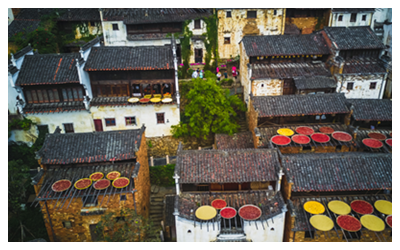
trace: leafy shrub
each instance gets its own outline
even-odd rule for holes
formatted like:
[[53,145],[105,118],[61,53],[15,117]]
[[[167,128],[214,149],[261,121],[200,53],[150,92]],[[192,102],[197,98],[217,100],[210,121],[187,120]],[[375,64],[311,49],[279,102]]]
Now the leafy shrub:
[[151,184],[155,184],[155,185],[168,187],[169,186],[173,186],[175,185],[175,181],[173,178],[175,168],[175,164],[166,164],[168,165],[150,167],[150,180]]
[[206,70],[204,76],[204,77],[208,79],[208,78],[212,78],[216,79],[217,78],[215,74],[208,70]]

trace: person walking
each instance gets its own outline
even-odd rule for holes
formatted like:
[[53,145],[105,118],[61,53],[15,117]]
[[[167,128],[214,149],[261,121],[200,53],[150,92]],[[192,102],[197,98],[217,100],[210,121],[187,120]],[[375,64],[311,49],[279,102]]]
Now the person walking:
[[228,76],[226,69],[223,74],[224,74],[225,79],[229,77]]
[[199,78],[202,79],[203,79],[203,71],[202,69],[199,73]]
[[198,75],[197,71],[193,71],[192,76],[192,78],[197,78],[198,76]]
[[232,75],[235,79],[235,83],[237,78],[237,73],[236,68],[234,65],[232,68]]
[[218,71],[217,76],[218,81],[220,81],[221,76],[222,76],[220,72],[219,73]]

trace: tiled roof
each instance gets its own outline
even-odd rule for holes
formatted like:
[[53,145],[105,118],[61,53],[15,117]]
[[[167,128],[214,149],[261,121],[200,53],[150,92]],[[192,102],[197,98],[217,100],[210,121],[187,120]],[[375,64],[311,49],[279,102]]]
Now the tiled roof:
[[76,59],[80,58],[80,53],[66,53],[64,54],[45,54],[27,55],[25,58],[20,70],[21,71],[17,80],[16,85],[28,85],[51,84],[79,83],[79,79],[77,70],[76,65]]
[[154,104],[161,105],[167,105],[176,104],[176,97],[174,94],[172,97],[173,101],[169,103],[161,103],[163,102],[157,103],[151,103],[153,102],[145,103],[136,102],[138,103],[132,103],[128,102],[129,96],[123,97],[95,97],[91,100],[90,105],[93,106],[124,106],[143,105],[156,105]]
[[370,153],[353,152],[349,153],[339,153],[299,154],[285,155],[282,159],[282,165],[287,177],[289,181],[293,183],[292,192],[308,192],[313,191],[317,192],[340,191],[359,191],[392,189],[392,158],[391,154],[377,153]]
[[[367,146],[361,141],[366,138],[371,138],[367,135],[372,132],[379,133],[380,133],[386,136],[387,139],[392,138],[389,133],[392,133],[392,130],[384,129],[380,129],[379,127],[376,129],[372,130],[370,129],[366,130],[362,129],[358,129],[356,132],[356,137],[354,140],[357,147],[359,149],[363,150],[363,152],[375,152],[391,153],[392,151],[392,147],[388,145],[385,141],[382,141],[383,145],[381,148],[377,149],[373,149]],[[354,128],[353,131],[355,130]]]
[[326,76],[331,77],[331,73],[325,66],[323,63],[308,63],[302,62],[304,63],[285,63],[263,64],[252,64],[252,74],[251,79],[276,78],[280,79],[287,78],[301,77],[312,76]]
[[[282,196],[280,192],[266,191],[267,190],[258,191],[253,190],[249,191],[225,192],[190,193],[184,191],[181,195],[177,197],[176,208],[178,208],[179,216],[186,219],[199,221],[195,216],[195,212],[199,206],[210,205],[213,200],[218,199],[222,199],[226,201],[228,207],[233,207],[238,211],[241,206],[251,204],[259,207],[262,211],[262,215],[258,220],[264,221],[269,219],[286,211],[284,208],[285,204]],[[192,209],[194,213],[190,213]]]
[[[367,194],[363,195],[348,195],[316,196],[312,196],[308,195],[303,197],[292,198],[293,209],[292,213],[295,217],[295,221],[291,231],[306,231],[310,230],[313,231],[317,230],[310,225],[309,220],[312,215],[304,211],[304,204],[308,201],[315,201],[319,202],[325,206],[325,212],[321,215],[324,215],[333,218],[334,224],[334,229],[340,232],[341,228],[337,224],[335,217],[339,216],[336,215],[328,209],[327,205],[330,201],[337,200],[347,203],[350,207],[351,202],[355,200],[362,200],[367,202],[372,205],[378,200],[387,200],[392,202],[392,194]],[[373,214],[374,215],[380,218],[381,214],[375,208]],[[350,213],[358,219],[363,216],[353,212]],[[347,238],[351,239],[348,233]],[[386,229],[390,226],[385,225]],[[344,237],[340,236],[340,238],[345,239]],[[363,227],[362,231],[365,232]]]
[[33,50],[33,48],[29,45],[27,46],[22,49],[18,51],[14,54],[14,59],[16,60],[20,58],[26,54],[27,53]]
[[218,150],[235,149],[239,149],[254,148],[252,133],[249,131],[245,131],[247,132],[242,132],[234,134],[231,136],[227,134],[216,134],[215,137],[215,143],[217,147]]
[[352,116],[355,120],[360,121],[364,120],[379,121],[392,121],[392,101],[388,99],[347,99],[346,102],[350,108],[351,104],[354,107]]
[[375,8],[332,8],[332,12],[335,13],[362,13],[375,12]]
[[343,72],[342,74],[366,74],[383,73],[387,73],[382,61],[382,63],[375,59],[365,58],[352,58],[354,59],[347,60],[344,65]]
[[40,21],[38,20],[34,21],[30,20],[13,20],[9,26],[8,27],[8,37],[10,38],[20,32],[25,32],[25,34],[29,33],[33,31],[39,27]]
[[259,111],[259,117],[270,117],[289,116],[308,115],[331,114],[350,113],[345,103],[346,97],[341,93],[329,93],[325,94],[305,95],[292,95],[270,96],[252,96],[254,108]]
[[84,70],[88,71],[107,70],[160,70],[173,69],[174,67],[172,50],[170,46],[150,46],[128,47],[118,47],[114,46],[108,47],[102,46],[104,47],[93,47],[85,65]]
[[276,150],[264,149],[260,150],[256,149],[242,149],[240,150],[188,150],[178,151],[175,172],[180,178],[179,183],[237,183],[261,181],[270,181],[278,179],[277,173],[279,166],[278,156]]
[[98,43],[102,40],[103,40],[103,36],[98,37],[100,36],[97,37],[81,46],[82,50],[85,51],[90,48],[94,46],[94,45]]
[[23,110],[25,114],[38,113],[54,113],[65,112],[80,111],[85,110],[85,107],[82,101],[72,101],[70,102],[66,102],[44,103],[35,103],[27,104],[23,109]]
[[337,46],[339,50],[367,49],[382,49],[386,47],[382,42],[371,29],[369,26],[356,26],[354,27],[324,27],[323,31],[325,31],[331,41]]
[[42,158],[41,164],[62,164],[98,162],[119,161],[133,159],[137,158],[135,154],[139,149],[145,128],[143,125],[141,129],[135,129],[114,131],[98,132],[59,134],[61,133],[47,134],[43,146],[37,153],[38,156]]
[[330,54],[329,48],[325,40],[321,34],[312,33],[314,34],[290,35],[282,35],[252,36],[244,36],[242,40],[247,56],[270,56],[293,55],[313,55]]
[[295,25],[297,24],[291,23],[287,23],[286,21],[285,25],[284,34],[287,35],[300,35],[301,33],[300,29]]
[[103,10],[103,21],[122,21],[126,24],[158,23],[173,22],[181,22],[185,20],[195,19],[205,17],[212,15],[212,9],[185,8],[107,8]]
[[294,78],[294,82],[297,89],[315,89],[332,88],[336,88],[336,81],[332,78],[334,77],[320,76],[316,76],[312,77],[298,77]]
[[43,16],[51,14],[55,11],[59,14],[58,21],[101,21],[100,16],[98,8],[21,8],[20,12],[19,12],[15,18],[15,20],[40,20]]

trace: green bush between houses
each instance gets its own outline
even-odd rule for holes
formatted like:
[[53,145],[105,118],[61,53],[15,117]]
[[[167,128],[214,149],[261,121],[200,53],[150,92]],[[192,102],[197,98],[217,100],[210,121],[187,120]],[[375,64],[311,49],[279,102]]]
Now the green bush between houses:
[[166,187],[175,185],[175,181],[173,178],[175,168],[175,164],[166,164],[168,165],[150,167],[150,180],[151,184],[153,184]]

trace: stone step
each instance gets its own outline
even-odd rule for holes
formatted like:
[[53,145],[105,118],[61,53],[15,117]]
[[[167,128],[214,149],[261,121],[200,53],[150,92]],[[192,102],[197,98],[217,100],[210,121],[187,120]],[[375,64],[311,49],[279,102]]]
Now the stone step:
[[163,207],[163,204],[159,204],[157,205],[151,205],[150,207],[150,211],[155,210],[163,209],[164,205]]
[[150,197],[150,202],[163,202],[164,198],[165,197]]

